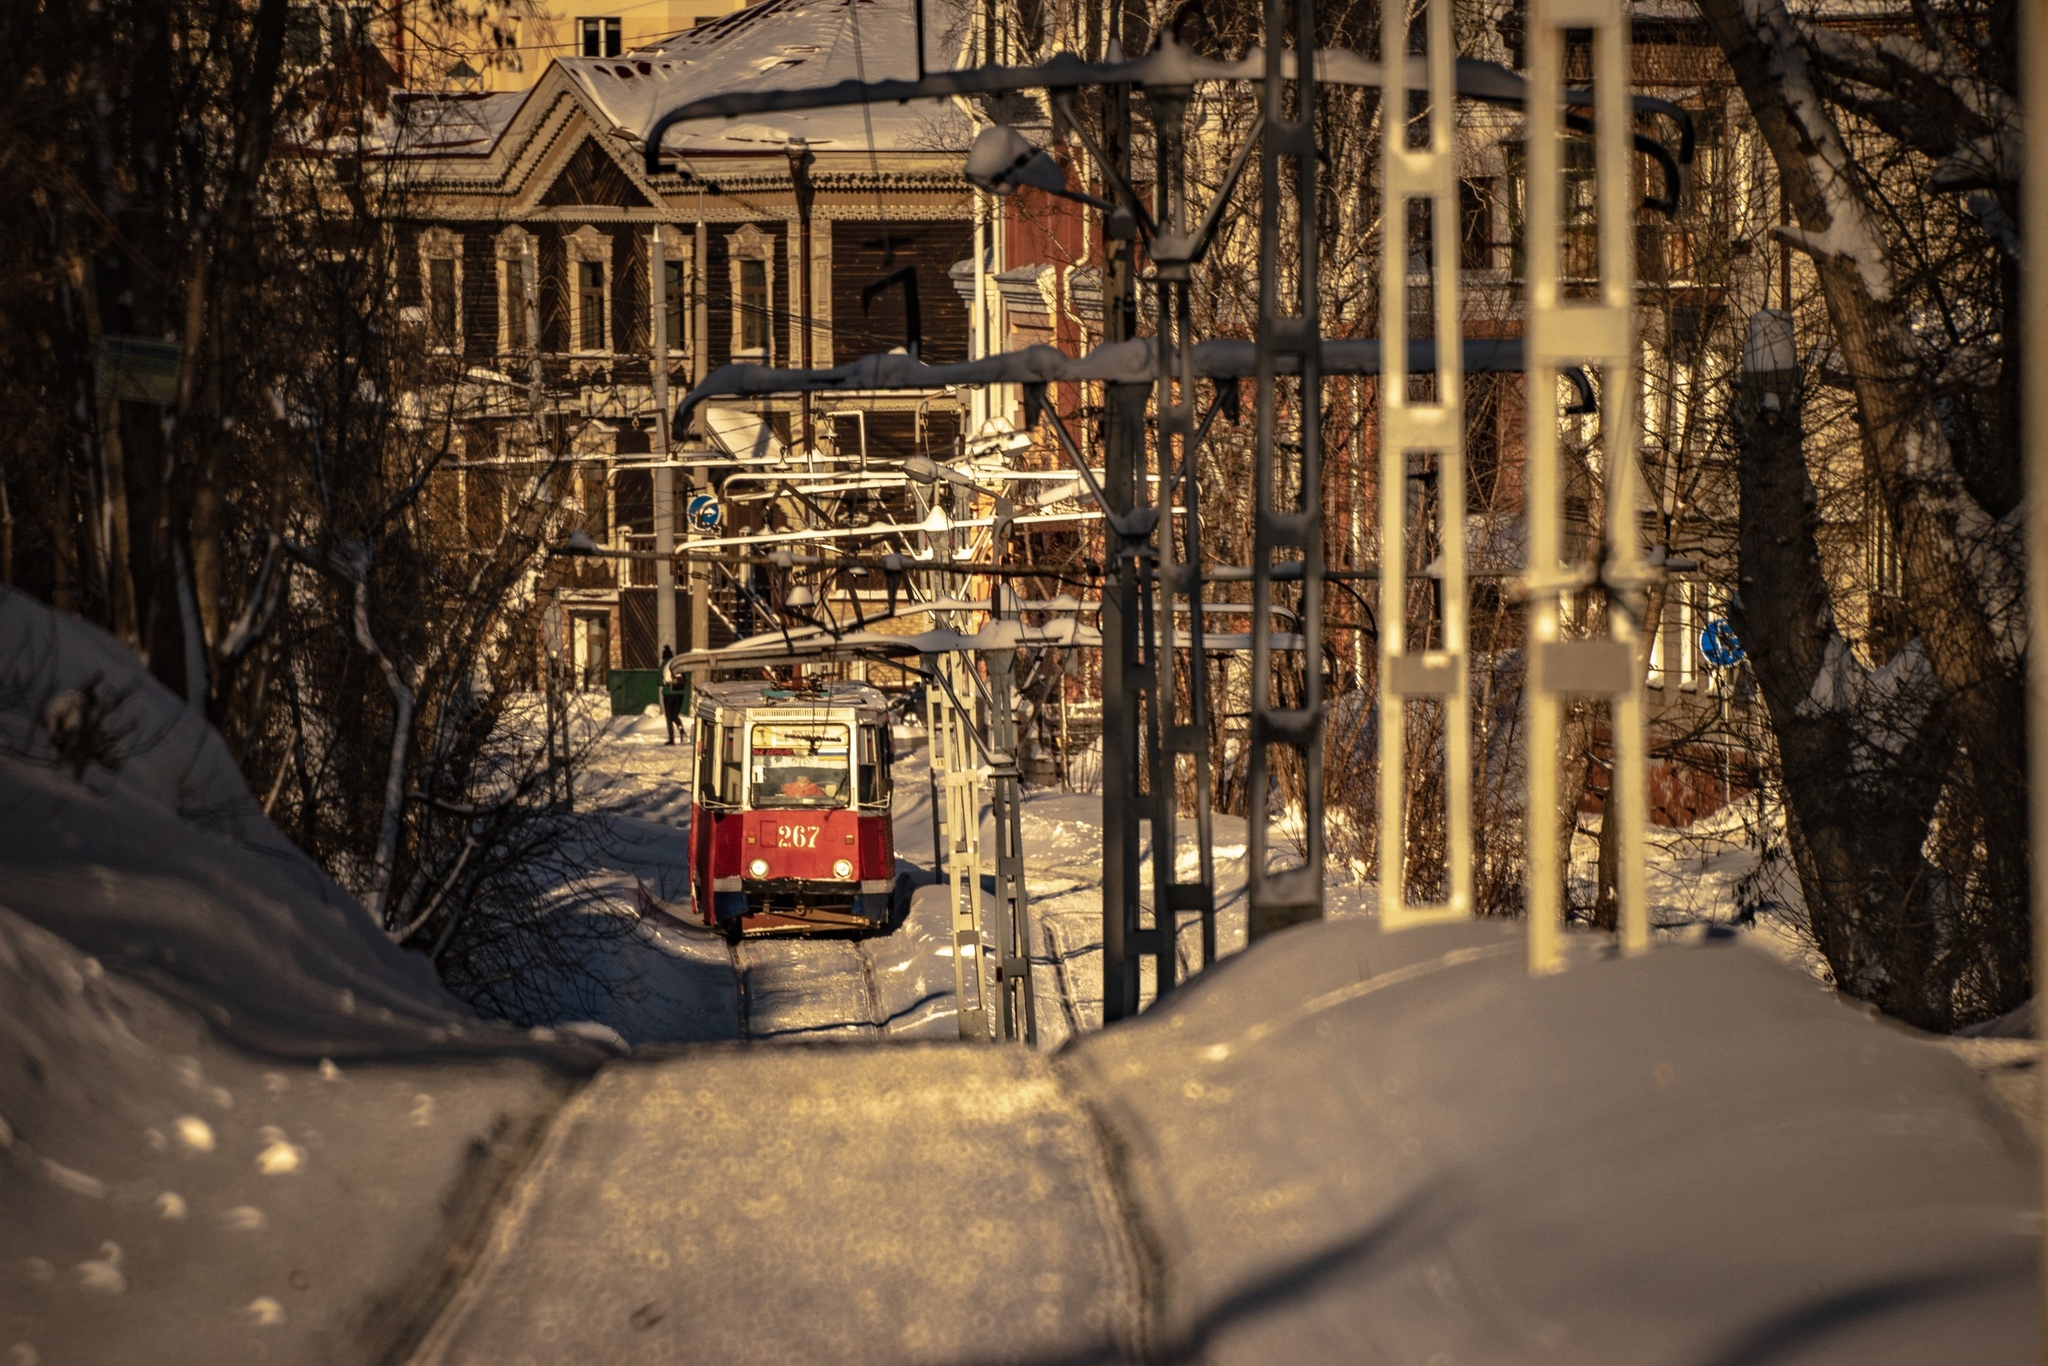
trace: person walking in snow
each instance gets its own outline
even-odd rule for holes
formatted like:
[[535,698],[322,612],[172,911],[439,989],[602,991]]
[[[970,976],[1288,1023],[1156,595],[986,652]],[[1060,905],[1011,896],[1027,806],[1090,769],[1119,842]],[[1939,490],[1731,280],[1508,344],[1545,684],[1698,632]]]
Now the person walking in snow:
[[682,722],[682,713],[687,697],[687,685],[676,682],[671,675],[670,665],[674,654],[673,646],[666,645],[662,646],[660,694],[661,704],[667,727],[667,745],[677,744],[677,731]]

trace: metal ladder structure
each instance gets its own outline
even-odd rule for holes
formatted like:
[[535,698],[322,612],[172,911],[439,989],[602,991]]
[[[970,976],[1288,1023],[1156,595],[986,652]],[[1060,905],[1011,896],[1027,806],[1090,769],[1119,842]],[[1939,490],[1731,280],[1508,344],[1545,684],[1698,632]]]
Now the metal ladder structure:
[[[1022,779],[1017,764],[1018,738],[1014,706],[1015,651],[1000,648],[988,654],[990,752],[987,756],[994,840],[993,879],[989,937],[984,949],[984,967],[994,978],[999,1007],[996,1023],[1001,1039],[1037,1044],[1035,996],[1031,971],[1031,927],[1022,842]],[[996,621],[1016,619],[1015,593],[1005,581],[995,587]]]
[[978,762],[980,742],[968,704],[973,695],[970,660],[958,651],[924,657],[926,714],[931,775],[934,786],[934,847],[948,891],[959,1035],[962,1039],[985,1040],[991,1035],[979,910],[981,858],[980,823],[982,765]]
[[[1561,966],[1563,842],[1557,758],[1563,697],[1603,696],[1609,699],[1613,762],[1606,817],[1617,821],[1619,930],[1624,953],[1642,953],[1649,946],[1644,841],[1647,818],[1647,761],[1642,670],[1636,657],[1646,589],[1651,582],[1637,513],[1641,478],[1637,452],[1638,357],[1634,321],[1634,209],[1629,162],[1628,19],[1622,0],[1534,0],[1527,36],[1533,95],[1528,112],[1528,178],[1531,185],[1562,185],[1563,39],[1566,29],[1591,29],[1594,43],[1595,152],[1600,257],[1597,298],[1583,303],[1566,300],[1562,286],[1562,201],[1559,192],[1528,195],[1527,236],[1528,340],[1527,416],[1528,632],[1528,959],[1531,972],[1552,972]],[[1565,364],[1584,364],[1600,375],[1606,544],[1600,564],[1569,566],[1564,561],[1558,373]],[[1597,586],[1606,591],[1606,639],[1562,639],[1560,595]]]
[[[1319,170],[1315,139],[1316,6],[1309,0],[1295,3],[1291,74],[1281,36],[1287,32],[1285,0],[1266,0],[1262,95],[1260,260],[1255,423],[1255,521],[1252,572],[1252,646],[1248,785],[1248,937],[1253,939],[1323,915],[1324,886],[1322,605],[1323,563],[1321,503],[1322,342],[1319,285]],[[1304,856],[1295,867],[1273,869],[1268,792],[1274,785],[1273,749],[1292,749],[1301,767]],[[1271,623],[1274,584],[1283,574],[1298,575],[1302,648],[1301,697],[1290,707],[1277,698]],[[1299,378],[1289,422],[1284,422],[1278,379],[1282,360],[1291,360]],[[1296,253],[1296,278],[1290,291],[1280,277],[1281,247],[1290,237]],[[1292,179],[1293,222],[1283,224],[1284,183]],[[1280,458],[1287,433],[1298,455],[1291,463]]]
[[[1380,385],[1380,551],[1378,640],[1380,924],[1387,931],[1464,919],[1472,914],[1472,791],[1470,682],[1468,678],[1463,373],[1461,347],[1437,346],[1432,399],[1412,397],[1410,371],[1400,362],[1384,365]],[[1406,109],[1390,98],[1382,106],[1383,197],[1380,320],[1385,354],[1404,358],[1408,349],[1411,226],[1417,218],[1427,220],[1426,269],[1434,336],[1439,339],[1462,335],[1455,87],[1450,6],[1438,0],[1421,15],[1428,86],[1423,145],[1413,148]],[[1409,699],[1430,699],[1442,708],[1446,840],[1445,895],[1432,905],[1414,906],[1409,897],[1406,731]],[[1411,461],[1425,461],[1434,455],[1440,574],[1440,644],[1411,650],[1407,642],[1409,543],[1407,495]],[[1410,46],[1410,24],[1386,21],[1381,28],[1384,64],[1403,62]]]

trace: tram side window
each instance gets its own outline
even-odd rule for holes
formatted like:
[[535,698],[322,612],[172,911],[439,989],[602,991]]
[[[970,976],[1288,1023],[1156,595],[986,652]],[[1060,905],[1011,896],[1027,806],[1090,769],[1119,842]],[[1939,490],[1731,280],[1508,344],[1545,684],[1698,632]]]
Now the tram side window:
[[890,733],[886,727],[864,726],[860,728],[859,785],[859,800],[862,805],[883,805],[889,802],[892,792]]
[[719,799],[717,753],[719,728],[708,719],[700,718],[697,723],[696,750],[697,767],[696,778],[697,800],[701,803],[716,803]]
[[744,770],[742,754],[742,726],[730,725],[721,729],[719,797],[728,805],[738,805],[741,799]]

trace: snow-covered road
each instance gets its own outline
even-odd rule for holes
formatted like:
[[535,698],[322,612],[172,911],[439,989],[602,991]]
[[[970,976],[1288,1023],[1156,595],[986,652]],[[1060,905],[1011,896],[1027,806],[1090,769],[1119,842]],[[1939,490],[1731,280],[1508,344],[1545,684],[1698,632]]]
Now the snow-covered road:
[[[597,721],[578,801],[589,824],[590,877],[607,911],[638,923],[591,972],[610,989],[599,997],[562,985],[563,1018],[590,1016],[635,1044],[740,1038],[793,1040],[953,1037],[951,938],[940,908],[924,901],[888,933],[857,939],[833,936],[751,940],[734,950],[691,921],[687,861],[691,748],[668,744],[659,718],[642,716]],[[1027,792],[1021,823],[1034,936],[1032,951],[1041,1048],[1101,1027],[1101,798],[1091,793]],[[930,881],[933,864],[931,791],[925,749],[918,742],[897,760],[893,816],[900,868],[921,885]],[[1225,815],[1216,819],[1219,956],[1241,951],[1245,942],[1244,821]],[[1329,893],[1331,919],[1364,914],[1371,889],[1338,884]],[[1184,916],[1178,962],[1183,980],[1200,967],[1199,925]],[[1184,836],[1181,875],[1193,871],[1195,852]],[[984,812],[983,846],[992,846],[993,824]],[[1152,881],[1148,855],[1140,879],[1147,895]]]
[[[1383,935],[1340,889],[1329,917],[1242,950],[1132,1022],[1091,1031],[1099,870],[1093,798],[1041,794],[1028,802],[1025,833],[1042,925],[1045,1044],[1084,1031],[1057,1052],[946,1043],[861,1048],[804,1043],[953,1034],[947,927],[915,912],[888,935],[730,946],[684,917],[685,758],[643,722],[604,723],[576,821],[575,877],[548,914],[603,917],[600,1005],[635,1041],[773,1039],[779,1046],[648,1048],[621,1058],[585,1039],[478,1022],[264,819],[218,737],[91,627],[34,609],[56,649],[16,659],[18,687],[0,690],[0,889],[0,1340],[19,1361],[554,1363],[711,1358],[732,1362],[1445,1361],[1484,1366],[1621,1361],[1898,1363],[2038,1361],[2038,1151],[1948,1046],[1872,1019],[1722,932],[1622,959],[1598,935],[1571,934],[1569,971],[1531,979],[1514,923],[1491,921]],[[81,772],[36,738],[50,698],[93,677],[129,678],[115,720],[164,739],[128,760]],[[1665,844],[1665,920],[1723,916],[1741,864],[1694,830]],[[914,762],[903,772],[903,848],[920,853],[921,787]],[[1225,945],[1241,934],[1240,868],[1224,860]],[[562,982],[556,1023],[585,999]]]
[[[607,912],[635,923],[602,959],[587,964],[602,993],[562,984],[559,1020],[592,1017],[634,1044],[747,1038],[784,1041],[954,1037],[950,935],[941,906],[922,901],[890,932],[859,939],[831,936],[752,940],[735,950],[691,920],[687,864],[691,748],[667,743],[659,717],[591,718],[593,733],[578,801],[589,827],[590,880]],[[1033,933],[1032,951],[1040,1046],[1048,1050],[1101,1026],[1103,827],[1099,794],[1034,790],[1026,793],[1021,823]],[[1744,879],[1757,879],[1758,855],[1745,810],[1730,808],[1689,830],[1652,832],[1652,920],[1668,933],[1740,919]],[[933,867],[931,787],[922,737],[911,731],[896,768],[894,822],[900,865],[919,885],[930,881]],[[1245,821],[1218,815],[1214,831],[1219,958],[1245,948]],[[1327,871],[1326,918],[1370,916],[1376,889],[1334,863]],[[1797,908],[1774,914],[1767,899],[1759,936],[1779,955],[1816,969],[1796,930]],[[1200,970],[1200,927],[1191,915],[1180,926],[1179,969],[1183,982]],[[1589,901],[1596,841],[1583,832],[1572,862],[1580,900]],[[1193,873],[1196,855],[1184,824],[1178,860],[1182,877]],[[1152,880],[1149,853],[1141,865],[1141,893],[1149,896]],[[984,813],[983,847],[993,847],[993,825]]]

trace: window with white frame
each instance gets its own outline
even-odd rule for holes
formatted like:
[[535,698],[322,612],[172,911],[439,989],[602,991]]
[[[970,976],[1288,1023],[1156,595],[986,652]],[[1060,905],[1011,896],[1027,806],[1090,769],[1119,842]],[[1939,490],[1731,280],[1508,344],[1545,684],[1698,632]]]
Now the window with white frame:
[[287,64],[307,68],[362,55],[372,49],[371,7],[367,5],[338,3],[295,3],[288,6],[284,37],[284,58]]
[[1658,632],[1651,638],[1647,674],[1647,685],[1660,688],[1669,683],[1688,690],[1695,688],[1698,671],[1697,634],[1700,626],[1705,586],[1692,581],[1672,580],[1668,585]]
[[529,343],[528,320],[528,281],[530,238],[522,229],[507,228],[497,239],[499,347],[501,354],[525,350]]
[[447,229],[436,227],[424,233],[421,240],[422,304],[430,343],[437,348],[458,349],[463,332],[461,239]]
[[614,17],[587,17],[578,19],[579,51],[583,57],[618,57],[622,49],[622,36],[621,19]]
[[586,225],[569,236],[566,244],[571,301],[570,350],[583,353],[602,353],[610,350],[608,325],[611,309],[611,239]]
[[774,350],[773,333],[774,238],[750,223],[728,236],[732,299],[732,358],[772,363]]

